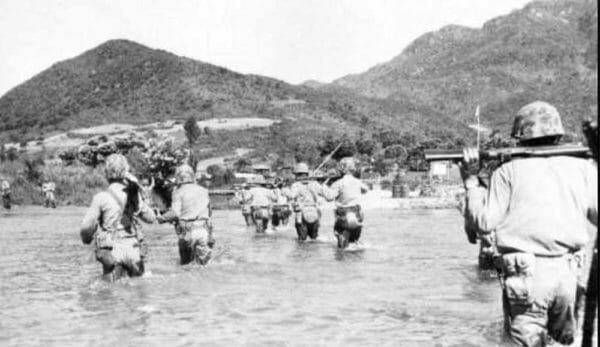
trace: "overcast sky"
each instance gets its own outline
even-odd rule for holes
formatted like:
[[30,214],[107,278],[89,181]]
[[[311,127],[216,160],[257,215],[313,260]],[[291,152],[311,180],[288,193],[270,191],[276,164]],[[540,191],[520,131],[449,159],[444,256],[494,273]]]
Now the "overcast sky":
[[426,32],[438,29],[447,24],[459,24],[478,28],[487,20],[525,5],[527,0],[68,0],[0,0],[0,95],[58,61],[73,57],[109,39],[122,38],[133,40],[153,48],[159,48],[181,55],[223,66],[239,72],[260,74],[296,83],[311,79],[327,82],[350,73],[361,72],[376,64],[389,60],[400,53],[411,41]]

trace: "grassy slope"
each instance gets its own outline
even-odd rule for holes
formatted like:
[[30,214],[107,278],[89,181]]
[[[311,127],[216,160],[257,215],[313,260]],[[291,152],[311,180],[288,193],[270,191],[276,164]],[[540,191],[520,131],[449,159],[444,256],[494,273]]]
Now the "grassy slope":
[[[294,122],[294,128],[282,129],[281,137],[289,137],[301,130],[307,141],[315,141],[329,129],[341,133],[353,133],[393,126],[408,129],[418,134],[424,134],[442,122],[447,129],[461,131],[462,127],[426,108],[416,106],[406,102],[373,100],[339,88],[317,90],[303,86],[295,86],[270,78],[236,73],[224,68],[177,56],[161,50],[156,50],[125,40],[109,41],[74,58],[58,63],[0,97],[0,140],[20,141],[84,126],[98,125],[111,122],[140,123],[170,119],[183,120],[192,115],[199,119],[218,117],[237,117],[258,116]],[[285,106],[276,102],[290,99],[304,102]]]

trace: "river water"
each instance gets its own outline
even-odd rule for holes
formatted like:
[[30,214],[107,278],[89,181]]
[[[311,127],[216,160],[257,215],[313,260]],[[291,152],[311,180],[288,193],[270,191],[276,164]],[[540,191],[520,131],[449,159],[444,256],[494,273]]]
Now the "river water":
[[169,225],[152,225],[145,228],[149,251],[146,275],[141,278],[127,279],[111,284],[100,280],[100,265],[94,259],[91,247],[81,244],[77,229],[85,209],[77,208],[48,209],[16,206],[11,212],[0,211],[0,294],[0,345],[111,346],[131,345],[160,346],[238,346],[501,346],[502,316],[499,285],[495,279],[480,275],[477,270],[477,247],[467,243],[460,214],[453,210],[367,210],[362,251],[338,252],[332,232],[332,211],[325,211],[321,229],[322,241],[299,244],[291,225],[270,235],[258,236],[245,229],[240,211],[216,211],[214,220],[217,242],[214,259],[208,267],[179,265],[175,233]]

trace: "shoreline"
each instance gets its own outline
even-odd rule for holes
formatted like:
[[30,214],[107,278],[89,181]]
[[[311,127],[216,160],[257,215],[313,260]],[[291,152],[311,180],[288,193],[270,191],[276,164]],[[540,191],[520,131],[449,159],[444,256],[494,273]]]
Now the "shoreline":
[[[363,210],[432,210],[455,209],[458,207],[458,203],[453,199],[434,197],[418,197],[414,198],[391,198],[379,201],[375,206],[369,203],[362,203],[361,206]],[[46,208],[42,205],[30,204],[21,205],[13,204],[12,209],[8,210],[0,208],[0,213],[7,213],[15,209],[32,208],[50,212],[53,211],[64,211],[65,209],[76,210],[80,209],[83,210],[88,207],[84,205],[58,205],[56,209]],[[237,202],[229,201],[212,203],[213,210],[241,210]],[[333,203],[328,202],[320,205],[321,210],[333,210],[335,207]]]

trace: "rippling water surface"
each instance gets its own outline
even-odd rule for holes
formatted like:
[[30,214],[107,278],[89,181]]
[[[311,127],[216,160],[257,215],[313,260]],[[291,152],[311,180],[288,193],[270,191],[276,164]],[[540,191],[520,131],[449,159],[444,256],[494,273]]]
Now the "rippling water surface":
[[113,346],[125,345],[308,346],[320,345],[349,346],[501,346],[502,317],[498,285],[494,279],[482,278],[476,270],[477,248],[467,244],[459,214],[454,210],[424,211],[368,210],[362,240],[366,249],[355,252],[338,252],[332,233],[332,211],[325,211],[320,242],[298,243],[291,226],[267,236],[256,236],[246,230],[240,211],[217,211],[215,217],[216,257],[208,267],[178,265],[176,237],[169,225],[156,225],[145,227],[149,253],[146,276],[111,284],[100,281],[100,265],[94,260],[91,247],[82,245],[77,230],[84,210],[79,208],[46,209],[34,207],[15,208],[12,212],[0,212],[0,294],[0,345]]

